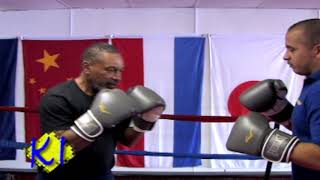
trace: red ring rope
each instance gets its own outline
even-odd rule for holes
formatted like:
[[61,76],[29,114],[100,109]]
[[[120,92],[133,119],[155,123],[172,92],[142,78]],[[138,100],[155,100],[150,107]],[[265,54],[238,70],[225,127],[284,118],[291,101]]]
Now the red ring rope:
[[[231,116],[232,117],[226,116],[206,116],[188,115],[178,115],[162,114],[161,119],[179,120],[184,121],[203,122],[233,122],[235,121],[237,117]],[[12,111],[30,113],[38,113],[38,110],[33,108],[23,107],[5,106],[0,106],[0,111]]]

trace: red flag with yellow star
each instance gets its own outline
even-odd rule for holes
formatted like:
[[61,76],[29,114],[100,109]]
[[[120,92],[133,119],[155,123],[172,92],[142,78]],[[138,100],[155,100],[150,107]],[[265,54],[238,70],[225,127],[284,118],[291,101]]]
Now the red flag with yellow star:
[[[85,48],[96,42],[107,42],[107,39],[93,39],[89,40],[22,40],[25,75],[25,106],[31,108],[37,109],[42,95],[51,87],[61,82],[77,77],[80,72],[81,55]],[[38,113],[26,113],[25,116],[26,142],[31,142],[31,138],[40,138],[40,122]]]

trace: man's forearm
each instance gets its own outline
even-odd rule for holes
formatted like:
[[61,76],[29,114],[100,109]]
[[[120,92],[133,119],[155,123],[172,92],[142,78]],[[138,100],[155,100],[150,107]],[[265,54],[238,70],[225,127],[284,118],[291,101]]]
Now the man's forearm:
[[63,130],[55,131],[58,136],[63,136],[66,140],[73,148],[75,151],[76,152],[80,151],[91,144],[93,142],[89,142],[85,140],[79,136],[73,131],[70,129],[68,130]]
[[145,133],[135,131],[132,127],[129,127],[125,130],[123,139],[120,140],[121,143],[127,146],[131,146],[138,142],[138,141],[144,134]]
[[290,158],[292,162],[296,164],[304,167],[313,169],[318,170],[320,170],[320,146],[316,144],[310,143],[304,143],[300,142],[302,143],[297,144],[293,151],[293,152]]

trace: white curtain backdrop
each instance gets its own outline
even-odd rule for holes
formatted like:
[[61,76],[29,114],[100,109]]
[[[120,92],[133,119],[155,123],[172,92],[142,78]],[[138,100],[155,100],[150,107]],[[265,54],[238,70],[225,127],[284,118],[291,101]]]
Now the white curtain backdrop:
[[[156,37],[144,37],[144,76],[145,86],[149,87],[153,89],[157,92],[165,99],[167,104],[166,109],[164,113],[169,114],[174,114],[174,36],[160,36]],[[173,152],[173,133],[174,125],[173,121],[169,120],[160,120],[156,125],[152,131],[145,134],[145,150],[155,152]],[[167,168],[172,167],[173,157],[163,157],[145,156],[145,167],[154,168]]]

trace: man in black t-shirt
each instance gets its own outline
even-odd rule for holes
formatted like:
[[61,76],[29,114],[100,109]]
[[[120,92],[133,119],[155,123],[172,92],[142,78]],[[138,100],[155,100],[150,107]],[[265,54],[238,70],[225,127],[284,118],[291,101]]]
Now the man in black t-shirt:
[[[160,98],[160,106],[156,107],[148,108],[137,116],[129,117],[115,123],[113,127],[105,128],[99,136],[93,138],[86,133],[87,126],[91,126],[98,119],[99,123],[104,125],[105,117],[100,114],[94,114],[95,103],[98,100],[110,105],[110,100],[102,99],[107,95],[102,93],[110,93],[112,97],[117,93],[111,94],[110,91],[100,92],[105,89],[115,89],[121,80],[121,75],[124,69],[124,63],[121,55],[116,48],[106,43],[97,43],[86,49],[82,56],[82,70],[80,75],[74,80],[64,82],[52,88],[42,97],[40,105],[40,114],[42,133],[55,131],[60,136],[64,136],[68,143],[72,145],[76,153],[75,157],[65,164],[56,168],[55,170],[49,173],[43,172],[40,168],[37,178],[43,180],[56,179],[54,180],[69,179],[86,179],[90,180],[101,179],[105,180],[112,179],[111,169],[114,165],[114,152],[117,141],[127,145],[132,145],[142,136],[145,131],[151,130],[154,124],[164,110],[164,101]],[[89,118],[83,121],[84,117],[91,115],[97,116],[87,124],[81,125],[82,122],[88,122]],[[137,88],[139,93],[132,92],[131,94],[134,98],[136,94],[140,94],[141,88]],[[128,98],[126,93],[120,94],[125,98]],[[92,111],[88,113],[90,107]],[[117,101],[116,104],[121,104]],[[116,102],[118,97],[115,98]]]

